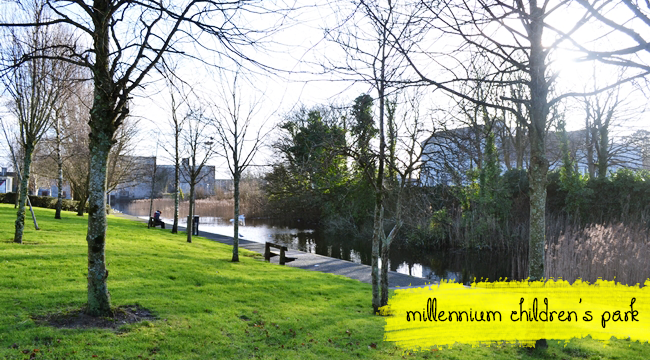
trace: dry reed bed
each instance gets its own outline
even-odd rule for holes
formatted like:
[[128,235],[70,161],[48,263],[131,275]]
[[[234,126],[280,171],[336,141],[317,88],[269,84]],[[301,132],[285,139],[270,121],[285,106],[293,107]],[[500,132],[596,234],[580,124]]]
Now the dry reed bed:
[[565,224],[556,241],[549,241],[546,252],[546,278],[560,278],[572,282],[579,278],[586,281],[593,282],[600,278],[604,280],[615,280],[628,285],[643,284],[650,276],[650,229],[641,222],[630,224],[617,223],[605,225],[595,224],[583,228],[573,225]]

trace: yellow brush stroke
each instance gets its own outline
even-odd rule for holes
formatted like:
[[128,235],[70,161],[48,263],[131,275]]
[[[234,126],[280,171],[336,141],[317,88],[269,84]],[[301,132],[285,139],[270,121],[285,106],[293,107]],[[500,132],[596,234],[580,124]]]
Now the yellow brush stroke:
[[[445,282],[423,288],[397,289],[385,307],[381,308],[382,314],[386,315],[385,340],[395,342],[397,346],[407,349],[428,348],[435,346],[450,346],[457,342],[476,345],[482,343],[503,342],[532,347],[537,339],[567,340],[590,335],[594,339],[606,342],[612,337],[644,341],[650,340],[650,278],[643,287],[618,284],[612,281],[599,280],[594,284],[578,281],[572,284],[562,280],[556,280],[530,282],[526,281],[476,282],[467,287],[457,283]],[[537,319],[528,320],[523,310],[532,315],[533,299],[537,299]],[[431,318],[431,305],[434,299],[437,306],[437,315],[435,320]],[[548,303],[548,312],[556,311],[551,322],[548,314],[544,317],[542,311],[546,311],[545,298]],[[450,311],[465,312],[460,315],[462,321],[458,321],[457,314],[452,313],[453,322],[447,320]],[[486,315],[489,310],[494,317],[487,321]],[[560,311],[564,311],[564,321],[559,321]],[[468,319],[470,310],[478,318]],[[572,310],[571,321],[567,321],[567,314]],[[520,314],[524,315],[522,320],[516,321]],[[500,322],[495,312],[499,312],[501,316]],[[478,321],[482,312],[484,321]],[[587,314],[588,310],[591,315],[591,322]],[[519,303],[524,299],[521,309]]]

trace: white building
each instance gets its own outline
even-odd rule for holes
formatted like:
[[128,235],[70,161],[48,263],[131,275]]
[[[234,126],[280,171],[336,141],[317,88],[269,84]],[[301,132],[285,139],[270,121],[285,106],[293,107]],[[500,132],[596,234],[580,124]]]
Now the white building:
[[12,175],[8,172],[6,167],[2,167],[0,170],[0,193],[8,193],[13,191],[13,181],[14,179]]
[[[423,145],[422,164],[420,174],[420,185],[431,186],[438,184],[463,184],[468,181],[467,174],[469,170],[476,169],[485,150],[485,139],[482,126],[474,128],[463,127],[437,133],[428,138]],[[650,136],[647,140],[641,133],[638,141],[628,141],[633,138],[614,138],[610,143],[609,150],[608,171],[616,171],[621,168],[638,169],[650,169]],[[585,129],[567,132],[570,153],[579,172],[588,173],[588,168],[586,140],[586,134]],[[495,136],[495,142],[502,172],[516,167],[516,152],[510,139],[504,142],[500,136]],[[559,132],[549,132],[546,137],[546,147],[549,170],[558,169],[562,164],[561,141]],[[528,137],[524,135],[522,163],[524,170],[528,165],[530,148],[526,145]],[[594,162],[596,157],[594,150]]]

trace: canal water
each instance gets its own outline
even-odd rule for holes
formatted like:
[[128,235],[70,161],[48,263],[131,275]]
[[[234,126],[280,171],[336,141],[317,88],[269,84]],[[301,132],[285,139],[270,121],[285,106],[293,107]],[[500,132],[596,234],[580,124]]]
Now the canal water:
[[[490,251],[465,250],[423,251],[418,249],[393,247],[390,252],[389,261],[389,270],[436,281],[447,279],[467,284],[475,279],[483,279],[496,280],[500,278],[521,279],[525,276],[526,257],[504,252]],[[289,223],[272,220],[246,217],[244,226],[240,226],[241,238],[262,243],[269,241],[285,245],[289,248],[359,263],[370,265],[371,259],[371,240],[357,238],[343,234],[329,232],[325,229],[306,226],[298,222]],[[196,211],[200,218],[199,230],[229,236],[233,236],[233,227],[230,221],[233,214],[232,206],[225,201],[197,201]],[[149,212],[149,200],[136,200],[128,202],[120,202],[111,204],[114,209],[130,215],[147,217]],[[172,222],[173,202],[169,199],[155,199],[154,210],[161,210],[163,221]],[[180,206],[180,225],[185,226],[187,214],[187,201]]]

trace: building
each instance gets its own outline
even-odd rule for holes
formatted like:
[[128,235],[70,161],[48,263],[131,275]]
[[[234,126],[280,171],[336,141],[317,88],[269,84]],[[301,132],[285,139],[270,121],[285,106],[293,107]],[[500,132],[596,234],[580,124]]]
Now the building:
[[[57,183],[59,182],[55,179],[49,179],[49,186],[45,187],[39,187],[37,195],[40,196],[45,196],[58,197],[58,188]],[[63,183],[62,196],[63,199],[72,199],[72,192],[70,186],[68,182],[64,181]]]
[[14,190],[14,185],[15,181],[14,180],[15,174],[12,172],[8,172],[6,167],[2,167],[1,169],[0,167],[0,193],[6,193],[13,192]]
[[[485,150],[486,137],[483,133],[483,126],[463,127],[436,133],[427,139],[423,145],[423,152],[420,176],[420,185],[431,186],[438,184],[464,184],[469,181],[468,174],[470,170],[477,169]],[[650,134],[640,133],[624,138],[614,138],[610,143],[608,171],[616,171],[621,168],[638,169],[650,169]],[[522,136],[519,148],[514,145],[515,141],[511,137],[503,136],[503,130],[496,128],[495,143],[502,172],[517,167],[517,158],[519,157],[523,169],[528,167],[530,152],[526,135]],[[588,153],[586,143],[586,129],[567,132],[569,152],[576,165],[577,170],[584,174],[589,173]],[[549,162],[549,170],[556,170],[562,166],[561,135],[557,132],[548,132],[546,138],[546,155]],[[592,156],[596,157],[595,150]]]
[[[173,192],[174,175],[175,169],[174,165],[158,165],[156,157],[132,157],[132,169],[130,172],[131,176],[118,184],[111,192],[112,199],[120,200],[141,199],[150,198],[152,191],[152,182],[155,167],[154,197],[158,197],[165,193]],[[200,197],[209,196],[215,194],[215,176],[216,170],[214,166],[209,165],[205,165],[197,178],[197,183],[195,187],[195,193]],[[188,169],[189,159],[182,159],[180,171],[180,187],[183,193],[189,194],[190,189]]]
[[[116,184],[114,188],[110,193],[113,198],[118,199],[138,199],[149,198],[151,194],[151,180],[153,176],[153,171],[156,164],[156,157],[134,156],[127,156],[128,160],[129,168],[120,179],[115,179]],[[118,174],[107,174],[110,176],[118,177]]]

